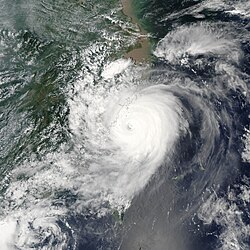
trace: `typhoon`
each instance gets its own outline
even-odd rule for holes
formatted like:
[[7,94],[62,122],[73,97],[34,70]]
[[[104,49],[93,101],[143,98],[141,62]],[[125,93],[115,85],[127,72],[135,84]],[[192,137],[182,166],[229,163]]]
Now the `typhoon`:
[[[1,12],[0,19],[4,25],[0,30],[0,207],[0,250],[7,250],[117,250],[248,250],[250,245],[250,185],[249,168],[250,150],[249,113],[250,107],[249,94],[250,66],[249,5],[247,1],[205,1],[137,1],[134,7],[138,20],[124,15],[121,3],[113,0],[73,1],[28,1],[14,5],[5,0],[1,0]],[[145,61],[140,62],[127,58],[135,53],[151,54]]]

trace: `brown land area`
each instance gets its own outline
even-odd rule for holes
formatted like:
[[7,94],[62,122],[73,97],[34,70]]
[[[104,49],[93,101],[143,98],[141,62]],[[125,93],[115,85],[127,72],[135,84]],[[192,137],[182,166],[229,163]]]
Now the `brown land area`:
[[132,1],[130,0],[121,0],[121,1],[123,8],[123,13],[130,18],[133,23],[137,25],[138,25],[139,29],[140,29],[141,35],[138,39],[139,46],[133,49],[127,53],[125,54],[125,58],[132,58],[135,62],[139,63],[141,62],[145,62],[148,58],[150,54],[150,45],[149,40],[147,36],[147,32],[144,30],[142,28],[139,24],[139,22],[135,15],[133,11],[132,5]]

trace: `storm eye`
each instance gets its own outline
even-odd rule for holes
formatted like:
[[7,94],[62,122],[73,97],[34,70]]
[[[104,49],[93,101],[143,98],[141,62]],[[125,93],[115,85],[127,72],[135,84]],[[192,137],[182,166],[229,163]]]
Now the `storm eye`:
[[131,123],[127,123],[127,129],[129,130],[133,130],[133,125]]

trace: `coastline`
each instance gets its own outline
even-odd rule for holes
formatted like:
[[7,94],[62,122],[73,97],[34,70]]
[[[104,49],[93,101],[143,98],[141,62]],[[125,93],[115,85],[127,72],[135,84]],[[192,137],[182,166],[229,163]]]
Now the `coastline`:
[[126,58],[130,58],[137,63],[140,63],[145,62],[148,60],[150,53],[150,44],[149,40],[147,36],[147,32],[139,25],[139,22],[133,11],[132,4],[132,0],[121,0],[122,6],[122,10],[124,14],[125,15],[131,19],[132,23],[136,24],[139,28],[141,35],[142,36],[138,37],[138,41],[139,47],[137,47],[128,52],[123,56]]

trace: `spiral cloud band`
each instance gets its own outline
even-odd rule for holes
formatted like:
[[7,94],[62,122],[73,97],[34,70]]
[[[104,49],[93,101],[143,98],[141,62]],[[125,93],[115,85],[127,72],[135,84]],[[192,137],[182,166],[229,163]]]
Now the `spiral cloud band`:
[[[120,190],[125,190],[130,198],[136,192],[143,188],[148,180],[163,161],[166,155],[172,148],[181,131],[185,130],[187,126],[182,116],[182,111],[181,106],[178,100],[168,89],[166,85],[151,86],[132,92],[123,92],[115,98],[110,101],[104,114],[104,120],[109,132],[109,137],[113,145],[115,150],[112,157],[119,159],[117,165],[122,168],[118,171],[125,172],[119,175],[116,185],[123,186]],[[124,163],[122,165],[120,161]]]

